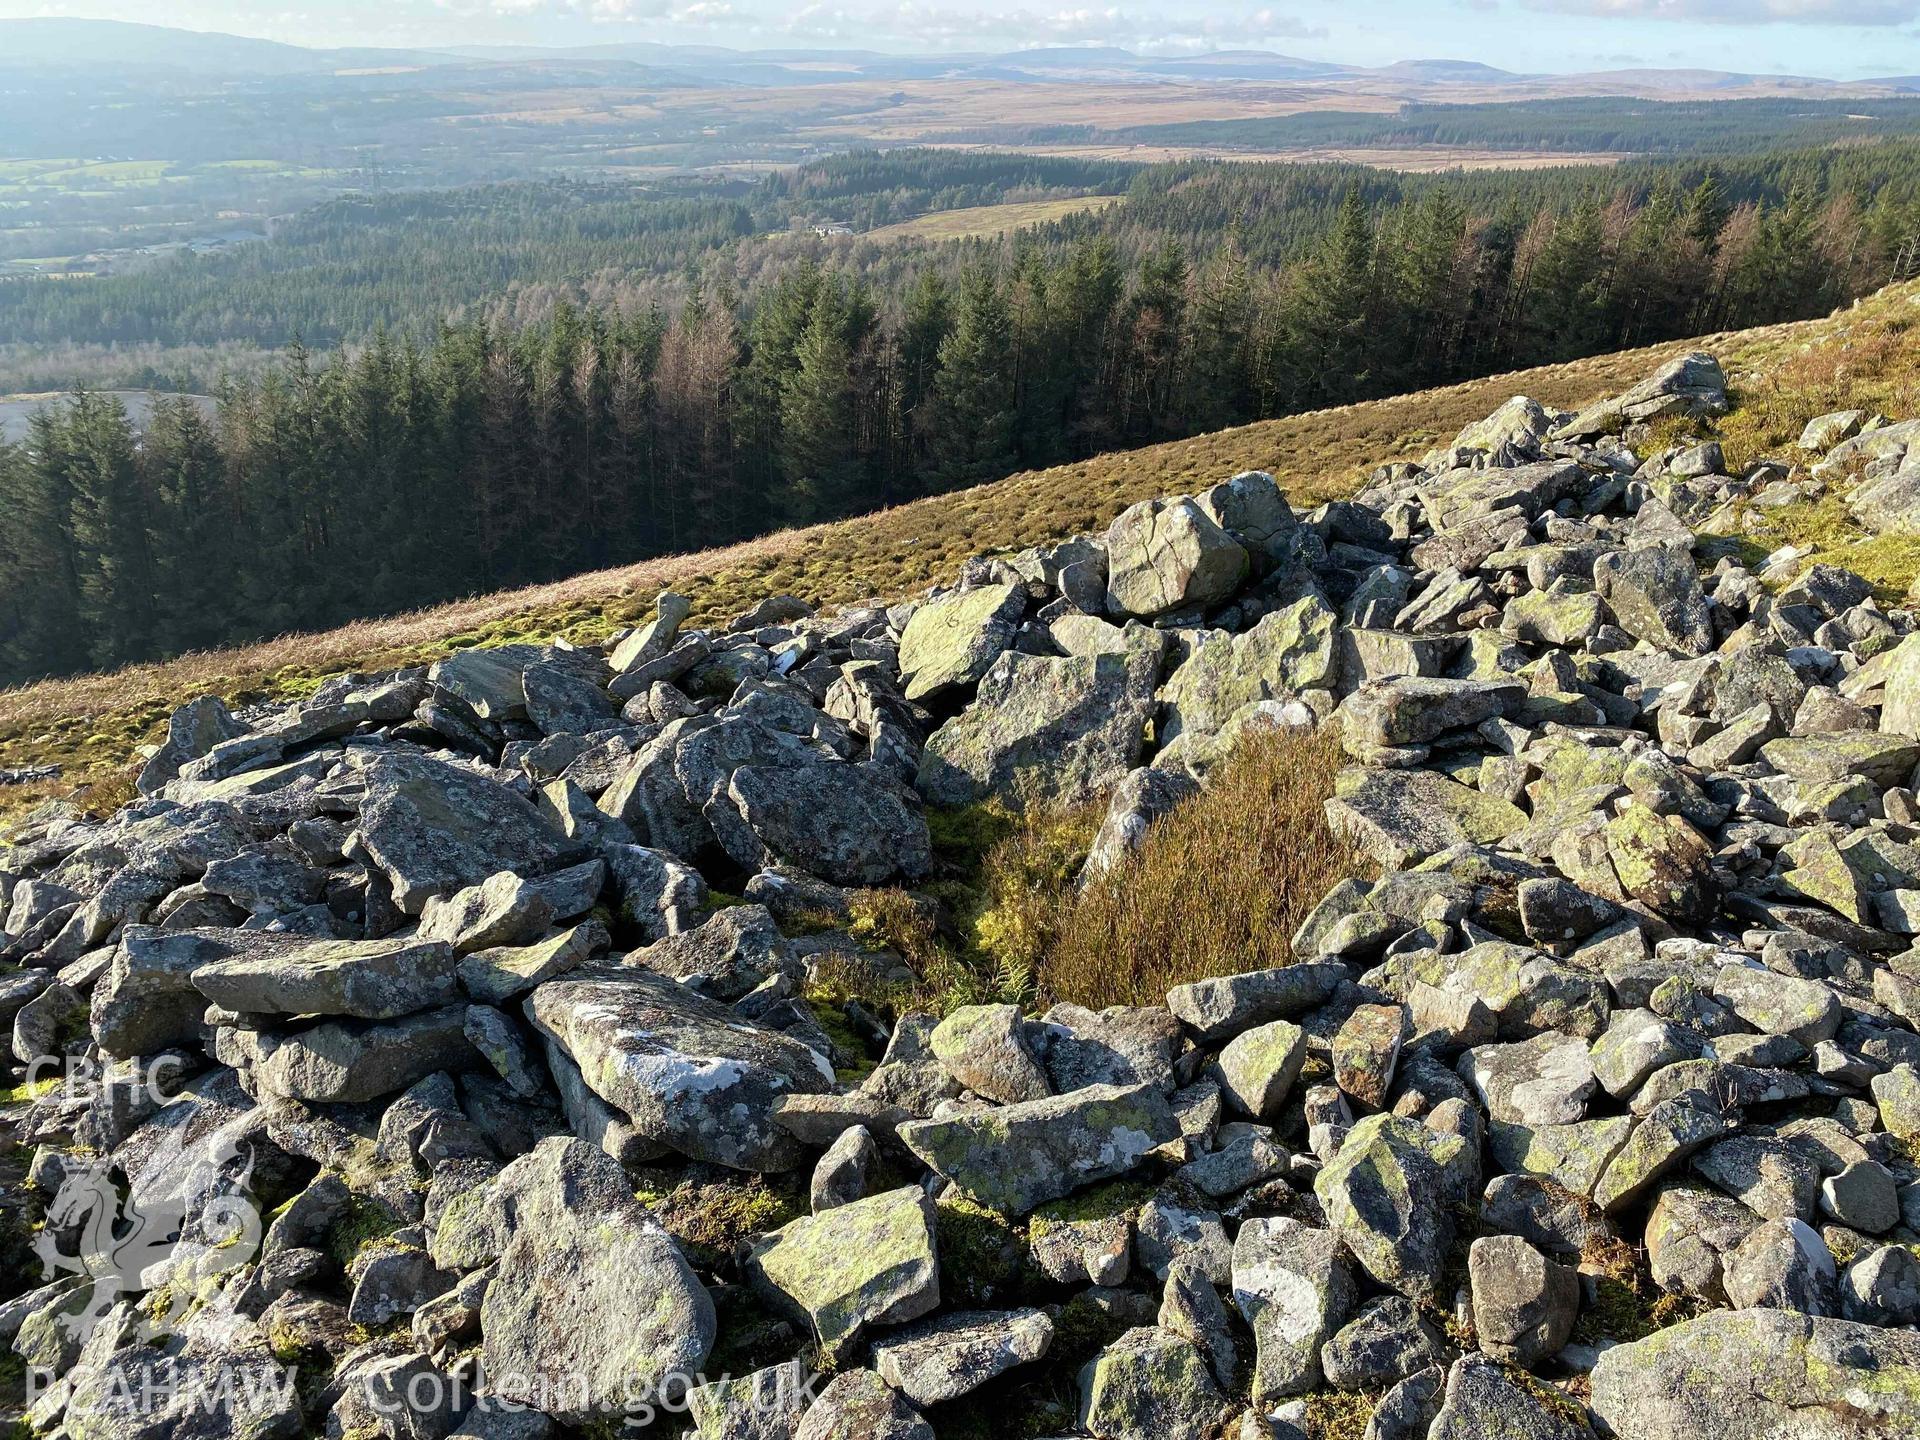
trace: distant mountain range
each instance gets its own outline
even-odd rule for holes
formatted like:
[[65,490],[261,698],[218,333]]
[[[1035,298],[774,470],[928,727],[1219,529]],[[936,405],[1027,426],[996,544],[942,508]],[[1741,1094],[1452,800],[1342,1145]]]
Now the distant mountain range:
[[1416,58],[1381,67],[1352,66],[1257,50],[1235,50],[1180,57],[1143,56],[1115,47],[1056,47],[997,53],[902,55],[855,49],[775,49],[751,51],[696,45],[621,43],[573,47],[461,46],[442,49],[311,48],[223,34],[101,20],[37,18],[0,21],[0,70],[17,67],[189,74],[199,78],[314,74],[400,69],[565,68],[573,72],[644,70],[682,82],[760,86],[796,86],[862,80],[922,80],[941,77],[997,79],[1281,82],[1424,95],[1471,89],[1479,99],[1506,90],[1539,94],[1711,95],[1719,92],[1866,95],[1920,91],[1920,76],[1851,81],[1695,69],[1628,69],[1564,75],[1521,74],[1474,61]]

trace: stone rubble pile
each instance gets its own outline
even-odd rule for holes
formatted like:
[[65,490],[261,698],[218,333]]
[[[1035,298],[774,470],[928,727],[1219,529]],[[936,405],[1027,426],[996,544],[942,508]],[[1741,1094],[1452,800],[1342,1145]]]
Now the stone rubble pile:
[[[1328,1394],[1367,1397],[1370,1438],[1915,1436],[1920,1417],[1920,632],[1847,570],[1780,555],[1756,572],[1698,538],[1841,485],[1872,527],[1920,532],[1920,425],[1847,412],[1808,425],[1802,460],[1729,476],[1716,442],[1653,449],[1646,422],[1725,410],[1720,365],[1695,353],[1577,416],[1517,398],[1419,463],[1384,466],[1355,497],[1297,517],[1264,473],[1128,508],[1104,534],[969,563],[956,587],[827,616],[779,596],[723,627],[692,628],[682,597],[603,650],[521,644],[459,653],[426,669],[331,680],[305,703],[237,715],[211,697],[181,708],[139,778],[140,799],[102,821],[49,805],[0,847],[0,1008],[17,1061],[82,1076],[13,1111],[44,1256],[105,1243],[77,1194],[163,1224],[139,1262],[9,1283],[0,1340],[55,1383],[34,1399],[32,1427],[81,1440],[541,1437],[605,1422],[680,1382],[700,1436],[915,1437],[1067,1357],[1078,1403],[1057,1429],[1112,1440],[1309,1434]],[[1291,967],[1196,980],[1149,1007],[967,1005],[942,1018],[809,1001],[822,975],[899,979],[902,962],[846,927],[857,888],[920,883],[933,871],[927,806],[1109,801],[1089,869],[1109,869],[1252,732],[1336,727],[1348,758],[1327,815],[1383,868],[1328,893],[1299,932]],[[677,1182],[740,1187],[760,1175],[807,1177],[808,1212],[717,1253],[668,1232],[651,1197]],[[131,1405],[127,1384],[165,1364],[177,1376],[299,1374],[221,1411]],[[755,1330],[759,1368],[716,1379]]]

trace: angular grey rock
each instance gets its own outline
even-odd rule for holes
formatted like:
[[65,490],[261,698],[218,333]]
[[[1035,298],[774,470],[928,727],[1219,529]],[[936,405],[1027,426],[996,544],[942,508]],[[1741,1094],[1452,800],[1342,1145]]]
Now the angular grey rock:
[[1242,1225],[1233,1247],[1232,1291],[1235,1304],[1255,1335],[1256,1353],[1252,1386],[1253,1403],[1265,1407],[1275,1400],[1317,1389],[1322,1381],[1321,1347],[1349,1317],[1356,1297],[1354,1285],[1338,1237],[1330,1230],[1316,1229],[1285,1217],[1247,1219]]
[[1080,1374],[1080,1427],[1097,1440],[1203,1440],[1214,1433],[1227,1405],[1200,1352],[1188,1340],[1155,1326],[1126,1331],[1083,1368]]
[[1897,1245],[1883,1245],[1863,1253],[1846,1267],[1840,1278],[1841,1313],[1846,1320],[1877,1326],[1920,1326],[1920,1261],[1909,1248]]
[[1920,1334],[1776,1310],[1716,1311],[1602,1353],[1592,1373],[1591,1408],[1607,1432],[1621,1440],[1760,1440],[1855,1440],[1920,1434]]
[[931,845],[925,816],[914,797],[877,768],[862,764],[822,764],[807,766],[744,766],[733,773],[726,793],[761,849],[750,869],[783,863],[838,885],[869,886],[900,878],[912,881],[924,878],[931,869]]
[[891,1386],[868,1368],[840,1371],[823,1388],[792,1433],[792,1440],[935,1440],[932,1426]]
[[989,669],[971,706],[929,736],[916,781],[919,792],[935,805],[965,805],[993,795],[1011,803],[1078,803],[1108,789],[1136,767],[1142,755],[1160,661],[1159,636],[1132,642],[1126,652],[1055,658],[1006,651]]
[[481,949],[529,944],[545,935],[555,916],[552,904],[537,886],[510,871],[503,871],[449,896],[431,898],[423,908],[418,934],[421,939],[443,941],[462,955]]
[[1032,1053],[1018,1006],[1010,1005],[959,1006],[933,1030],[930,1042],[934,1054],[956,1082],[990,1100],[1005,1104],[1043,1099],[1052,1092],[1046,1073]]
[[1344,742],[1349,752],[1364,761],[1378,751],[1426,744],[1449,732],[1514,714],[1526,696],[1526,686],[1520,682],[1447,679],[1409,676],[1368,682],[1346,699],[1337,713],[1344,726]]
[[1509,841],[1527,828],[1528,816],[1514,804],[1425,769],[1393,770],[1353,765],[1336,775],[1335,794],[1324,803],[1327,820],[1337,835],[1374,856],[1389,869],[1401,869],[1458,845],[1495,845]]
[[1483,1356],[1469,1355],[1454,1362],[1447,1375],[1444,1401],[1428,1432],[1429,1440],[1488,1440],[1496,1435],[1504,1440],[1588,1440],[1587,1427],[1568,1418],[1566,1413],[1552,1408],[1508,1378],[1498,1366]]
[[1185,1044],[1179,1020],[1161,1006],[1113,1006],[1097,1012],[1069,1004],[1055,1004],[1027,1034],[1036,1035],[1041,1061],[1053,1092],[1062,1094],[1094,1084],[1153,1084],[1165,1090],[1174,1089],[1175,1063]]
[[1311,961],[1273,969],[1211,977],[1179,986],[1168,993],[1167,1006],[1204,1043],[1217,1043],[1268,1021],[1299,1017],[1325,1003],[1349,976],[1346,967],[1336,961]]
[[771,1171],[793,1168],[802,1157],[790,1134],[773,1122],[773,1103],[784,1094],[823,1092],[833,1084],[833,1070],[815,1050],[785,1035],[743,1022],[727,1009],[666,978],[635,967],[592,966],[580,968],[536,988],[524,1003],[528,1018],[574,1060],[591,1090],[631,1119],[640,1133],[689,1157],[739,1169]]
[[1837,1269],[1833,1256],[1819,1234],[1799,1219],[1767,1220],[1723,1258],[1723,1282],[1729,1302],[1737,1309],[1760,1307],[1795,1310],[1812,1315],[1832,1315],[1837,1309]]
[[1164,1095],[1156,1087],[1091,1086],[1073,1093],[984,1111],[958,1113],[944,1119],[911,1121],[898,1127],[901,1140],[932,1169],[989,1208],[1018,1216],[1091,1183],[1130,1173],[1156,1147],[1179,1137],[1180,1129]]
[[1460,1061],[1460,1071],[1481,1097],[1493,1121],[1532,1127],[1570,1124],[1585,1119],[1587,1102],[1597,1085],[1586,1044],[1577,1038],[1546,1032],[1532,1039],[1508,1044],[1482,1045],[1470,1050]]
[[460,982],[472,999],[497,1006],[604,953],[611,944],[605,929],[598,921],[587,921],[532,945],[480,950],[460,958],[457,967]]
[[687,1413],[692,1422],[691,1434],[701,1440],[789,1440],[808,1405],[807,1373],[798,1358],[739,1377],[726,1377],[700,1385],[687,1394]]
[[1694,656],[1709,654],[1715,644],[1711,613],[1690,554],[1661,545],[1644,549],[1603,555],[1594,563],[1595,585],[1623,630],[1659,648]]
[[505,1168],[494,1187],[506,1221],[506,1243],[482,1305],[483,1360],[493,1383],[509,1401],[541,1397],[539,1409],[577,1424],[631,1402],[637,1385],[657,1394],[663,1381],[697,1375],[713,1343],[717,1325],[711,1299],[659,1222],[635,1197],[622,1169],[611,1158],[576,1139],[555,1137]]
[[880,1153],[865,1125],[855,1124],[842,1131],[817,1162],[810,1183],[810,1208],[814,1214],[856,1201],[865,1195],[868,1176]]
[[142,796],[154,794],[177,777],[182,766],[207,754],[217,745],[246,733],[245,729],[232,715],[219,697],[208,694],[175,709],[170,718],[166,740],[143,768],[136,782],[136,788]]
[[1201,510],[1250,554],[1256,573],[1265,573],[1290,557],[1290,543],[1299,531],[1299,523],[1279,486],[1269,473],[1246,470],[1194,497]]
[[730,1003],[739,1000],[777,973],[792,973],[798,964],[788,955],[788,945],[765,906],[732,905],[716,911],[696,927],[662,938],[627,956],[627,964],[637,964],[681,982],[706,997]]
[[211,1002],[233,1012],[276,1015],[334,1015],[386,1021],[449,1003],[457,996],[454,952],[444,943],[431,939],[340,941],[248,930],[181,930],[145,943],[193,951],[197,958],[190,971],[194,988]]
[[1731,963],[1721,968],[1714,979],[1713,996],[1757,1029],[1769,1034],[1790,1036],[1809,1049],[1836,1034],[1842,1017],[1837,995],[1823,983],[1776,974],[1763,968]]
[[1326,1341],[1321,1350],[1321,1364],[1328,1383],[1342,1390],[1375,1392],[1386,1390],[1434,1366],[1449,1364],[1454,1356],[1442,1333],[1410,1301],[1396,1294],[1369,1300],[1351,1320]]
[[977,683],[997,657],[1011,645],[1027,600],[1022,587],[1014,585],[984,585],[973,589],[949,592],[918,607],[902,632],[898,662],[904,698],[913,702]]
[[919,1186],[907,1186],[796,1220],[754,1242],[743,1266],[754,1283],[778,1302],[795,1307],[808,1320],[823,1351],[830,1356],[843,1355],[869,1327],[905,1323],[933,1312],[940,1304],[940,1275],[934,1240],[935,1209]]
[[573,857],[572,847],[530,802],[497,783],[452,765],[413,756],[384,755],[366,771],[367,789],[354,842],[389,878],[395,903],[405,914],[419,915],[430,897],[448,895],[506,869],[521,875],[538,875]]
[[1211,607],[1228,599],[1248,574],[1249,554],[1189,497],[1139,501],[1113,520],[1105,536],[1108,559],[1107,605],[1110,613],[1147,618],[1191,606]]
[[1003,1311],[956,1311],[892,1331],[872,1346],[872,1364],[882,1377],[917,1405],[932,1405],[959,1398],[1015,1368],[1042,1358],[1053,1338],[1053,1324],[1043,1310],[1023,1309]]
[[459,1071],[480,1060],[465,1033],[465,1006],[457,1004],[388,1021],[332,1021],[294,1032],[267,1032],[223,1028],[217,1031],[213,1054],[245,1075],[248,1085],[263,1095],[323,1103],[361,1103],[393,1094],[438,1071]]
[[1307,1055],[1306,1033],[1297,1025],[1278,1019],[1241,1032],[1221,1050],[1212,1073],[1224,1095],[1239,1112],[1254,1119],[1271,1123],[1276,1122]]
[[615,900],[615,912],[619,919],[636,930],[644,943],[651,943],[692,928],[708,897],[708,888],[697,870],[663,851],[639,845],[615,844],[606,846],[603,851]]
[[1474,1240],[1468,1256],[1475,1335],[1482,1351],[1494,1359],[1528,1368],[1557,1353],[1568,1341],[1579,1309],[1579,1279],[1574,1269],[1549,1259],[1520,1237],[1495,1235]]
[[1439,1295],[1442,1271],[1453,1236],[1450,1203],[1465,1199],[1478,1182],[1469,1169],[1467,1146],[1459,1137],[1439,1134],[1417,1121],[1389,1114],[1367,1116],[1350,1130],[1334,1158],[1317,1176],[1314,1186],[1329,1224],[1374,1280],[1417,1301],[1431,1301]]
[[1231,1317],[1211,1279],[1195,1259],[1184,1257],[1169,1263],[1156,1324],[1192,1343],[1207,1360],[1211,1372],[1224,1389],[1235,1385],[1239,1365]]
[[1335,613],[1317,593],[1310,592],[1291,603],[1264,615],[1250,630],[1231,635],[1210,631],[1185,662],[1172,672],[1160,692],[1164,712],[1155,734],[1165,742],[1188,733],[1202,737],[1220,731],[1237,712],[1257,702],[1293,699],[1308,690],[1330,690],[1336,682]]

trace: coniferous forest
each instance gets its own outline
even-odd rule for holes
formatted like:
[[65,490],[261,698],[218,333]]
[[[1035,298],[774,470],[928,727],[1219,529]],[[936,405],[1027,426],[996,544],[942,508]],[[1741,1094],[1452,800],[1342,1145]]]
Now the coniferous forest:
[[[325,352],[290,343],[264,372],[220,380],[216,416],[187,400],[163,404],[141,434],[112,399],[88,395],[38,416],[25,443],[0,451],[0,681],[11,682],[219,645],[747,537],[773,527],[854,513],[1029,468],[1272,416],[1705,331],[1811,316],[1885,283],[1907,262],[1920,221],[1920,142],[1576,171],[1413,178],[1338,166],[1201,165],[1038,174],[1021,156],[983,173],[979,156],[854,157],[771,180],[746,202],[669,200],[648,230],[623,237],[613,209],[581,208],[555,237],[552,207],[510,202],[472,225],[370,230],[362,243],[418,264],[416,294],[304,283],[274,249],[79,287],[0,286],[0,338],[31,338],[38,323],[101,339],[162,312],[229,333],[276,312],[276,292],[332,344]],[[1006,239],[890,245],[763,234],[768,219],[988,202],[1070,184],[1114,192],[1128,173],[1125,202]],[[344,224],[336,208],[295,224],[326,227]],[[225,319],[208,309],[227,276]]]

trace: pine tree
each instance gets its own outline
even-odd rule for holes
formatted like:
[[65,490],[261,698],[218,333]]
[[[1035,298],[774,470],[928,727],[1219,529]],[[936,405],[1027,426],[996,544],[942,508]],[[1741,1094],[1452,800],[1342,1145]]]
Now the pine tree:
[[787,481],[783,510],[791,519],[808,521],[838,513],[853,498],[860,467],[854,452],[854,402],[851,373],[852,355],[848,341],[849,305],[839,285],[827,284],[819,289],[794,351],[793,364],[782,385],[780,400],[780,464]]
[[1374,333],[1373,234],[1370,219],[1357,187],[1348,188],[1333,224],[1312,260],[1294,272],[1286,300],[1286,364],[1294,371],[1287,387],[1300,405],[1355,399],[1368,392],[1377,362]]
[[939,372],[935,383],[932,464],[937,478],[950,485],[1005,473],[1014,463],[1015,389],[1006,361],[1012,341],[1012,327],[1006,301],[992,272],[981,266],[965,275],[953,328],[939,348]]
[[157,576],[150,544],[150,516],[136,460],[133,432],[121,402],[83,393],[74,398],[68,422],[72,528],[79,576],[79,616],[85,628],[88,658],[102,667],[151,653]]

